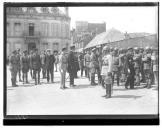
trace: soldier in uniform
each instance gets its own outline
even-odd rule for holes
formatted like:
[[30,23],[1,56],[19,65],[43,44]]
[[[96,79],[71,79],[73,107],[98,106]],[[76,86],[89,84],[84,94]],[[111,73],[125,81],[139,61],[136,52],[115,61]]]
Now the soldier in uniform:
[[32,65],[33,67],[32,62],[33,51],[30,51],[30,55],[28,56],[29,60],[29,64],[30,74],[31,78],[33,78],[33,69]]
[[155,49],[154,48],[153,53],[151,57],[153,68],[154,78],[155,84],[159,85],[158,84],[159,79],[158,76],[158,67],[159,69],[158,65],[159,61],[158,60],[158,49]]
[[127,56],[126,64],[127,66],[128,71],[127,78],[125,85],[125,87],[127,90],[129,85],[130,85],[130,89],[134,89],[134,78],[135,72],[134,68],[133,53],[133,48],[128,48],[128,52],[126,56]]
[[62,51],[61,55],[59,57],[59,69],[61,76],[61,87],[59,88],[63,89],[66,89],[67,87],[65,85],[66,78],[67,64],[67,59],[66,52],[66,48],[63,48]]
[[53,54],[51,54],[51,50],[48,49],[47,52],[45,63],[47,71],[47,81],[48,83],[51,77],[51,81],[53,84],[54,80],[53,82],[54,74],[53,76],[54,66],[55,58]]
[[20,49],[18,49],[17,52],[17,57],[19,58],[18,63],[18,72],[19,76],[18,74],[19,78],[19,82],[22,82],[21,77],[21,67],[20,60],[21,56]]
[[40,84],[40,76],[41,66],[41,62],[40,55],[38,53],[38,49],[35,49],[35,50],[32,57],[32,64],[33,70],[33,74],[35,81],[35,85]]
[[86,55],[84,57],[84,62],[85,68],[86,76],[90,81],[90,67],[89,69],[90,65],[90,51],[87,51]]
[[151,48],[147,47],[146,46],[144,55],[142,59],[142,60],[144,64],[144,71],[146,82],[147,85],[145,87],[149,88],[147,89],[151,88],[151,56],[150,49]]
[[140,84],[140,67],[141,61],[141,57],[139,53],[139,50],[136,46],[134,49],[134,57],[133,58],[134,62],[135,76],[135,85],[139,86]]
[[113,63],[112,72],[113,70],[112,77],[112,82],[114,85],[114,80],[116,75],[117,82],[117,86],[119,86],[119,74],[120,76],[119,67],[119,61],[118,50],[119,49],[115,48],[112,53]]
[[23,57],[22,55],[20,59],[22,74],[23,72],[23,83],[30,83],[28,82],[28,78],[29,64],[29,60],[26,49],[23,53]]
[[93,48],[92,51],[90,58],[90,68],[91,80],[91,84],[92,86],[97,85],[95,82],[95,75],[97,62],[97,58],[95,52],[95,48]]
[[40,57],[41,59],[42,73],[43,79],[47,78],[46,77],[46,64],[45,66],[46,59],[46,53],[47,52],[43,51]]
[[105,89],[106,87],[106,95],[102,97],[108,98],[111,98],[112,92],[112,68],[113,64],[112,60],[112,56],[110,52],[110,48],[107,47],[109,46],[105,46],[103,49],[103,53],[102,64],[102,68],[101,72],[102,78],[102,85]]
[[18,69],[19,63],[19,59],[17,55],[17,51],[15,51],[17,50],[13,51],[11,56],[9,58],[10,69],[11,73],[11,77],[12,87],[15,87],[19,85],[16,85],[16,80]]
[[71,46],[70,49],[70,51],[67,58],[67,63],[68,65],[67,70],[69,74],[70,78],[70,87],[73,87],[77,85],[74,85],[74,81],[75,73],[77,72],[76,69],[75,65],[76,67],[75,63],[76,65],[75,60],[75,55],[74,50],[75,52],[75,46]]
[[83,76],[84,66],[84,59],[83,50],[79,55],[78,57],[79,65],[81,72],[81,78]]

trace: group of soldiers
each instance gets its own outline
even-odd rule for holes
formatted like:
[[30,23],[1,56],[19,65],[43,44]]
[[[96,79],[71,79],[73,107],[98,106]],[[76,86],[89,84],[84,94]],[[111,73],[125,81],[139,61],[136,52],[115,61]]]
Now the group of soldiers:
[[155,48],[153,49],[149,47],[144,48],[140,48],[136,47],[132,48],[130,47],[126,49],[123,49],[113,48],[109,46],[103,46],[105,47],[100,47],[91,49],[91,51],[87,51],[85,55],[83,60],[87,78],[91,81],[91,85],[97,85],[97,83],[95,83],[95,74],[97,74],[98,78],[98,85],[102,85],[102,87],[106,88],[106,93],[105,97],[110,99],[112,92],[112,88],[114,84],[115,79],[118,87],[120,83],[124,82],[125,88],[126,90],[130,85],[130,89],[134,89],[134,86],[140,86],[140,83],[146,83],[145,87],[150,88],[152,84],[158,84],[158,49]]
[[[19,81],[21,81],[21,72],[23,73],[22,78],[24,83],[29,83],[28,78],[29,71],[31,76],[35,81],[35,85],[40,84],[40,73],[42,72],[43,79],[47,79],[47,82],[52,81],[50,82],[54,83],[54,64],[57,71],[57,65],[58,63],[58,68],[61,76],[60,83],[61,84],[60,88],[64,89],[68,88],[65,86],[66,80],[66,74],[68,71],[70,82],[70,87],[75,87],[74,78],[77,78],[77,73],[80,69],[81,73],[81,77],[83,76],[83,72],[85,71],[85,75],[89,80],[92,86],[96,85],[100,85],[104,88],[106,88],[106,93],[105,97],[110,99],[112,92],[114,84],[116,80],[117,86],[120,86],[124,81],[125,89],[127,89],[130,85],[130,89],[134,89],[134,86],[140,86],[140,83],[146,83],[145,87],[150,88],[152,84],[158,84],[158,49],[151,49],[150,47],[142,48],[134,47],[136,48],[131,48],[123,49],[113,48],[109,46],[99,47],[94,48],[90,50],[84,51],[80,53],[75,53],[75,46],[71,46],[68,53],[66,48],[62,48],[59,55],[57,51],[52,52],[50,49],[44,51],[40,54],[38,54],[38,49],[32,50],[28,55],[28,51],[23,51],[23,55],[20,54],[20,50],[15,50],[9,58],[12,85],[13,87],[17,86],[16,81],[17,72],[19,75]],[[98,83],[95,82],[95,74],[97,74],[98,79]]]

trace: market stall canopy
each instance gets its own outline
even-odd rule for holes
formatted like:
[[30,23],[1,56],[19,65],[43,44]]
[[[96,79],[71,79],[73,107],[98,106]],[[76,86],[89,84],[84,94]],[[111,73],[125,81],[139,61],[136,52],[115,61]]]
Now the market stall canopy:
[[110,31],[104,32],[96,36],[93,40],[89,42],[85,48],[85,49],[93,47],[107,43],[112,42],[113,42],[125,39],[125,37],[124,33],[120,32],[120,31],[113,28],[112,29],[108,30]]

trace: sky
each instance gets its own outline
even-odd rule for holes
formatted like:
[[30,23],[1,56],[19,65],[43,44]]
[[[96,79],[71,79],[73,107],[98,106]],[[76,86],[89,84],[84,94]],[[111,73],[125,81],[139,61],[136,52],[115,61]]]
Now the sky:
[[108,30],[112,28],[114,28],[119,30],[122,32],[129,32],[127,33],[136,32],[142,32],[153,33],[157,33],[158,13],[157,14],[158,10],[157,7],[69,7],[69,15],[71,18],[71,29],[74,28],[75,28],[75,22],[78,21],[87,21],[91,23],[95,23],[97,22],[99,23],[106,22],[106,29]]

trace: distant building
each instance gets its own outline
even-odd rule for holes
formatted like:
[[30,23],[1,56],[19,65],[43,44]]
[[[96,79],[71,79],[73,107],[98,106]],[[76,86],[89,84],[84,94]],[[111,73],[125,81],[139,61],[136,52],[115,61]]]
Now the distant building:
[[60,8],[54,7],[7,7],[7,21],[6,25],[7,29],[7,52],[8,56],[13,50],[20,48],[22,52],[22,50],[28,50],[28,51],[32,50],[36,48],[40,51],[48,49],[55,50],[59,50],[63,48],[61,47],[65,47],[69,48],[71,42],[70,39],[70,20],[71,20],[68,14],[68,7],[64,8],[66,12],[61,12]]
[[76,49],[80,51],[81,50],[93,39],[96,35],[106,31],[106,25],[105,21],[104,23],[89,23],[86,21],[76,21],[76,29],[71,32],[72,34],[73,32],[72,37],[73,43],[76,47]]

